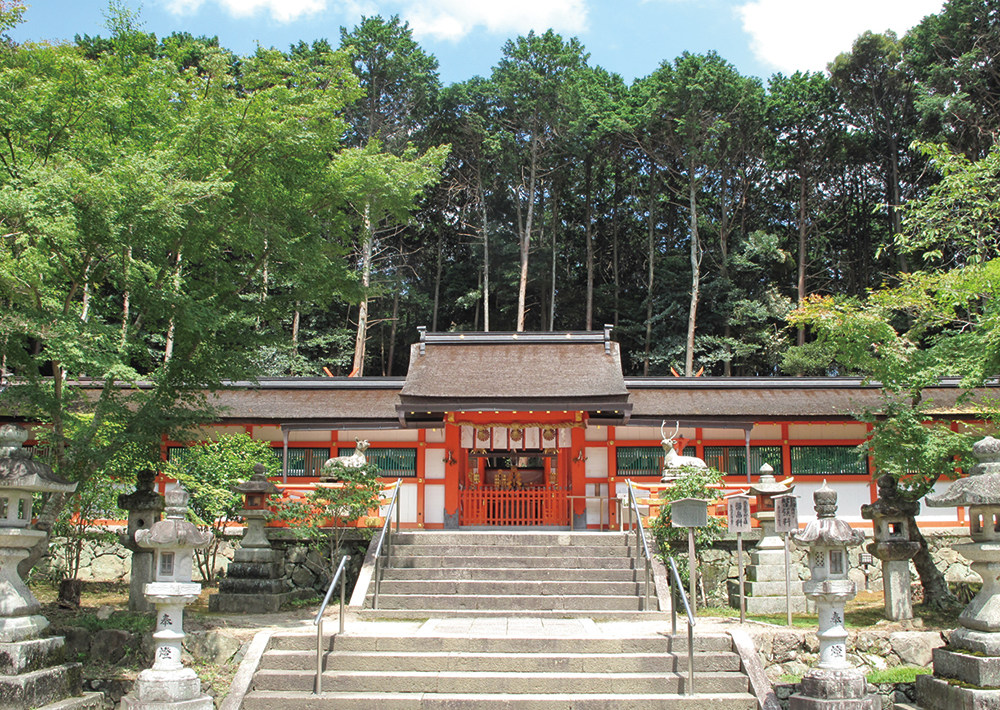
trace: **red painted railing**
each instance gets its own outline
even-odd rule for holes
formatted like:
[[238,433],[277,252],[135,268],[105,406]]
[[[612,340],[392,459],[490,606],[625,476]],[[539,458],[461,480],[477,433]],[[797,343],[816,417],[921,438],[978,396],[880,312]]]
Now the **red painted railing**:
[[568,525],[569,520],[567,494],[563,489],[546,487],[502,490],[491,487],[477,487],[461,491],[461,525],[507,526]]

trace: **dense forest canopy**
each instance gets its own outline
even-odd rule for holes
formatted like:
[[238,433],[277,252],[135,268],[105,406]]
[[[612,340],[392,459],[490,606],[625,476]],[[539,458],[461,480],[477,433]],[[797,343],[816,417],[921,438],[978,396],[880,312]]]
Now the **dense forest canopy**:
[[[991,154],[1000,117],[1000,19],[990,0],[953,0],[903,37],[867,32],[824,73],[745,77],[716,53],[669,58],[630,85],[590,62],[584,45],[550,31],[506,42],[490,75],[443,87],[434,57],[423,50],[400,18],[367,17],[339,37],[236,57],[213,38],[176,34],[161,39],[143,31],[138,14],[112,3],[106,37],[78,36],[73,44],[16,44],[6,37],[0,52],[2,134],[0,142],[0,299],[3,303],[3,373],[128,379],[175,367],[190,380],[259,375],[403,374],[417,325],[437,330],[577,330],[614,324],[628,374],[764,375],[848,372],[848,366],[813,344],[816,332],[802,320],[790,328],[786,315],[813,296],[859,297],[926,265],[921,254],[901,246],[907,204],[927,198],[942,178],[930,146],[974,162]],[[932,261],[953,265],[993,256],[995,239],[984,250],[953,242],[929,250]],[[0,1],[0,30],[19,23],[22,7]]]

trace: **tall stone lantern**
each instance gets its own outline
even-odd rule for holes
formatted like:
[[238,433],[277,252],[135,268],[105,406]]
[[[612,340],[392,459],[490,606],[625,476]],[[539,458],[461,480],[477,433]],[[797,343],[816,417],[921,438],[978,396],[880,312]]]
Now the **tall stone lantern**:
[[244,496],[244,505],[239,514],[246,520],[246,532],[224,578],[219,581],[219,593],[209,596],[209,609],[214,612],[233,613],[276,613],[281,606],[293,597],[284,578],[284,552],[272,548],[265,532],[265,523],[270,514],[270,497],[280,492],[276,485],[267,480],[264,465],[257,464],[250,479],[236,486],[235,491]]
[[729,586],[729,601],[731,607],[738,608],[740,603],[739,585],[744,584],[746,612],[753,614],[773,614],[785,612],[789,605],[792,612],[802,613],[806,611],[806,600],[795,568],[790,597],[786,589],[784,542],[775,531],[775,513],[774,496],[789,494],[795,489],[790,479],[780,482],[776,481],[771,466],[765,463],[761,468],[758,482],[751,485],[750,495],[756,497],[756,510],[751,517],[757,520],[761,531],[761,539],[750,552],[750,563],[746,570],[746,579],[731,580]]
[[99,693],[69,700],[80,693],[81,667],[79,663],[64,663],[64,638],[42,636],[49,623],[40,613],[40,604],[18,574],[17,567],[35,545],[45,538],[45,532],[31,529],[33,494],[37,492],[70,494],[77,486],[56,476],[50,467],[31,459],[29,451],[21,448],[30,435],[27,430],[18,425],[9,423],[0,426],[0,706],[7,710],[25,710],[61,701],[68,707],[95,707],[100,701]]
[[824,483],[813,495],[817,518],[809,523],[801,533],[794,535],[795,545],[808,548],[811,577],[803,586],[806,597],[816,603],[819,629],[820,655],[818,665],[803,677],[799,693],[790,698],[789,710],[817,710],[835,707],[839,710],[876,710],[881,707],[880,695],[867,693],[867,682],[864,674],[849,664],[846,657],[846,640],[848,635],[844,621],[844,605],[857,595],[857,584],[848,577],[849,566],[848,547],[860,544],[865,535],[837,517],[837,494]]
[[160,519],[165,504],[163,496],[154,491],[155,474],[152,470],[144,469],[137,472],[136,489],[133,493],[119,495],[117,500],[119,508],[126,510],[128,514],[127,531],[119,537],[121,544],[131,551],[131,565],[129,599],[129,610],[136,612],[151,612],[155,608],[145,599],[144,592],[145,585],[153,581],[153,551],[136,544],[135,534],[140,530],[147,530]]
[[179,487],[166,492],[166,517],[148,529],[136,532],[136,544],[154,551],[153,569],[154,581],[145,587],[146,599],[156,606],[155,659],[152,668],[141,671],[130,694],[122,698],[122,710],[168,710],[172,708],[187,710],[214,710],[214,703],[211,697],[201,692],[200,680],[192,669],[184,667],[181,661],[184,607],[197,599],[202,585],[192,582],[194,549],[208,546],[212,539],[212,532],[203,532],[186,519],[189,496],[187,491]]
[[971,521],[970,532],[972,542],[953,546],[956,551],[972,561],[972,569],[983,578],[983,587],[959,617],[960,627],[950,635],[948,647],[935,649],[933,653],[934,675],[917,676],[917,702],[920,707],[935,710],[950,710],[954,708],[984,709],[1000,707],[1000,456],[1000,440],[988,436],[972,447],[978,462],[967,477],[953,482],[945,492],[925,496],[928,507],[969,507]]
[[920,506],[918,502],[905,500],[899,495],[897,481],[892,475],[885,474],[878,479],[879,496],[875,503],[861,505],[862,518],[872,520],[874,541],[865,548],[882,563],[885,614],[887,619],[895,621],[913,618],[910,586],[911,582],[909,561],[919,550],[919,543],[910,540],[909,519],[919,513]]

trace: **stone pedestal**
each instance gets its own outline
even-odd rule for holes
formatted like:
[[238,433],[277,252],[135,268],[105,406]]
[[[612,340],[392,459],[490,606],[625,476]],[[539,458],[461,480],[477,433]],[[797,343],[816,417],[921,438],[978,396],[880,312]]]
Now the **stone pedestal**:
[[[785,560],[783,539],[774,531],[774,512],[757,516],[763,534],[761,540],[750,552],[750,563],[746,569],[746,578],[744,582],[746,609],[746,614],[782,614],[786,612]],[[803,592],[803,584],[799,577],[800,566],[794,563],[790,569],[793,613],[806,613],[810,607]],[[739,608],[739,580],[730,580],[728,587],[730,607]]]

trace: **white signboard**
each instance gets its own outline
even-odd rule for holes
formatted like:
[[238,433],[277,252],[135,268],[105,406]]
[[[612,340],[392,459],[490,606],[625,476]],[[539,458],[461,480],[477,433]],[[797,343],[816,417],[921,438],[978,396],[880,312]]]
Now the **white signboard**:
[[728,531],[732,534],[739,533],[747,533],[751,531],[750,512],[750,503],[749,496],[741,495],[734,495],[727,498]]
[[775,505],[775,531],[779,533],[784,533],[799,532],[798,522],[797,501],[798,496],[791,494],[782,494],[784,495],[774,496],[773,500]]

